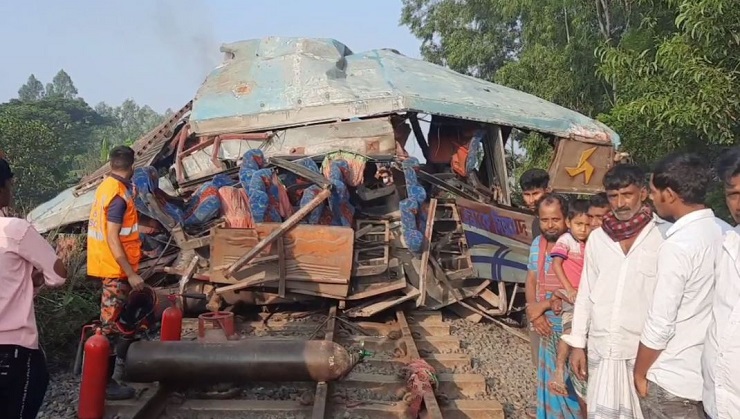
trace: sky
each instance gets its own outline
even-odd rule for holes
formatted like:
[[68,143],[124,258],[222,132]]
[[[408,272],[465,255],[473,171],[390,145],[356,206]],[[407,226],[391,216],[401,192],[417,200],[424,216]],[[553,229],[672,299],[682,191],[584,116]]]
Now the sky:
[[356,52],[380,48],[393,48],[410,57],[420,58],[420,42],[410,34],[408,28],[399,26],[402,0],[347,1],[331,0],[144,0],[113,1],[7,0],[0,2],[0,37],[3,41],[0,71],[0,103],[16,97],[19,88],[32,73],[46,85],[61,68],[70,75],[81,96],[92,106],[103,101],[115,107],[128,98],[161,112],[169,108],[177,110],[191,99],[206,76],[221,60],[220,45],[229,42],[273,36],[327,37],[340,41]]

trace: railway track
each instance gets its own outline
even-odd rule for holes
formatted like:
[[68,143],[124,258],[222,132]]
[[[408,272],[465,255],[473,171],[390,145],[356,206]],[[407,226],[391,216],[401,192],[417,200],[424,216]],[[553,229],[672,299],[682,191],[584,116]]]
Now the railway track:
[[[239,322],[239,331],[249,339],[321,339],[332,340],[348,348],[359,345],[373,354],[359,364],[343,380],[326,383],[299,382],[289,383],[251,383],[238,386],[225,386],[222,393],[203,394],[190,390],[179,392],[154,384],[137,387],[138,395],[135,400],[107,403],[106,418],[162,419],[173,418],[315,418],[407,418],[408,398],[403,372],[404,366],[416,359],[423,359],[436,370],[437,382],[436,394],[429,392],[425,394],[421,417],[432,419],[504,419],[502,404],[486,398],[486,383],[484,377],[472,372],[471,357],[461,352],[460,340],[450,334],[450,325],[444,321],[439,312],[412,312],[396,311],[395,317],[385,322],[351,322],[336,315],[336,306],[332,306],[327,314],[305,314],[278,313],[260,320]],[[196,319],[185,319],[183,326],[183,339],[195,339]]]

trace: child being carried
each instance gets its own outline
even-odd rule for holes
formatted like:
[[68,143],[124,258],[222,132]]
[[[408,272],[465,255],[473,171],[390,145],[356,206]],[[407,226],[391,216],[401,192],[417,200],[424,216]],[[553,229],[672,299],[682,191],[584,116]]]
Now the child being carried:
[[[589,208],[589,200],[577,199],[572,202],[569,207],[566,222],[569,231],[562,235],[557,241],[550,254],[553,262],[553,270],[564,288],[555,294],[563,300],[562,309],[562,320],[563,334],[569,334],[572,326],[574,304],[583,268],[585,244],[591,230],[588,212]],[[570,347],[561,339],[558,343],[555,377],[549,384],[550,390],[556,394],[567,396],[568,392],[565,381],[565,369]],[[569,374],[576,392],[581,399],[585,401],[586,383],[578,380],[575,374]]]

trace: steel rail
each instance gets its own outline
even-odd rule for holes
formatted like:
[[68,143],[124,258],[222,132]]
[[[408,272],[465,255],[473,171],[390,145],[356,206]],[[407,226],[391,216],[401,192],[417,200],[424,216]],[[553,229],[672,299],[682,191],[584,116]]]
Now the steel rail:
[[[397,321],[400,327],[402,335],[401,339],[405,340],[407,348],[407,354],[410,361],[421,359],[421,357],[415,342],[413,334],[410,328],[403,310],[397,308],[396,313]],[[427,419],[444,419],[439,405],[433,391],[426,391],[424,394],[424,411],[425,415],[422,416]]]
[[[316,387],[312,416],[313,419],[324,419],[326,412],[326,403],[328,395],[329,385],[325,382],[319,382]],[[336,304],[332,304],[329,310],[326,326],[324,340],[329,341],[333,341],[334,337],[336,322],[337,306]]]

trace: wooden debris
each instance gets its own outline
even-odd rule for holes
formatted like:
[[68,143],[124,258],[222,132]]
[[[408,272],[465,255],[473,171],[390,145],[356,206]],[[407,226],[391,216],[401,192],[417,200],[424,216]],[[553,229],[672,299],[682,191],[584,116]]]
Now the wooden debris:
[[431,243],[433,228],[435,221],[437,202],[437,198],[432,198],[430,202],[427,217],[426,230],[425,228],[423,251],[421,259],[421,268],[419,289],[420,295],[416,305],[424,306],[426,301],[426,286],[429,258],[431,247]]
[[[253,248],[246,254],[231,265],[225,272],[225,276],[231,276],[239,269],[245,265],[258,254],[288,230],[294,226],[322,202],[330,196],[331,191],[328,189],[322,189],[308,204],[301,208],[285,221],[267,237],[263,239]],[[248,284],[241,287],[244,288],[248,286]]]

